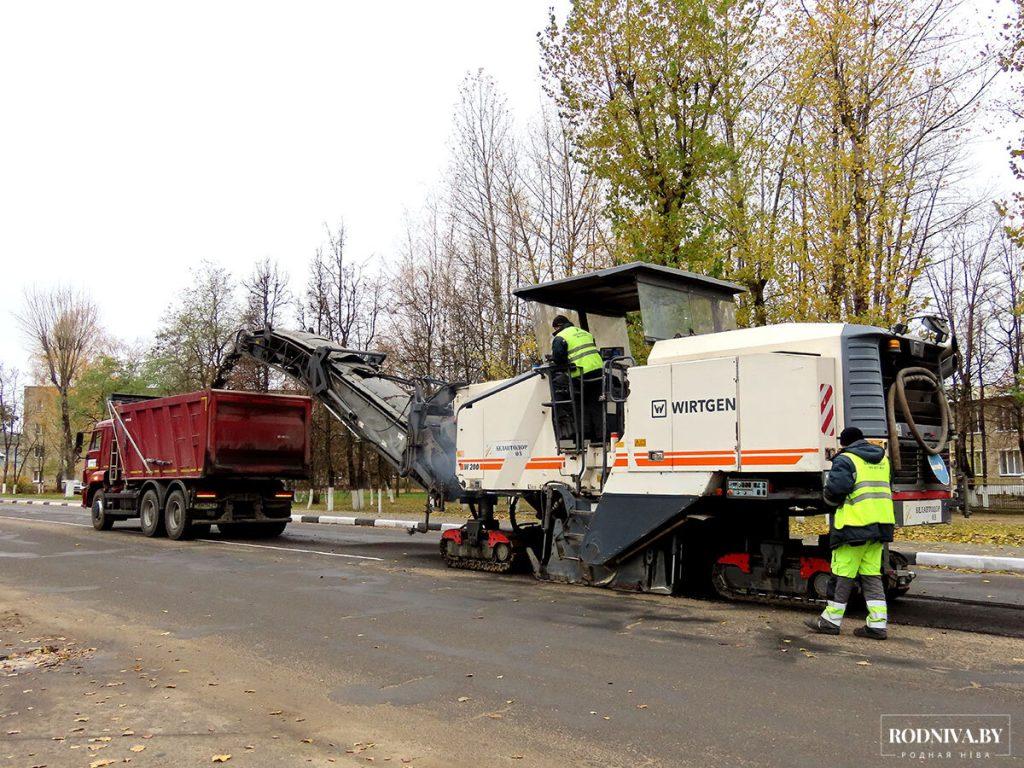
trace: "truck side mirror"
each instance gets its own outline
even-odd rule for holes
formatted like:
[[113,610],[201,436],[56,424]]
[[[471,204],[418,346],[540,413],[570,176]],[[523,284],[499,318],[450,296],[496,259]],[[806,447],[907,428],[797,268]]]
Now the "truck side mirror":
[[74,448],[74,454],[76,458],[80,458],[81,456],[84,440],[84,436],[83,432],[77,432],[76,434]]

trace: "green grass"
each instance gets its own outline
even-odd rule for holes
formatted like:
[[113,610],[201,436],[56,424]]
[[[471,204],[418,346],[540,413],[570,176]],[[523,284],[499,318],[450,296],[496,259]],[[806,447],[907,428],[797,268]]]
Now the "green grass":
[[17,494],[9,492],[5,494],[0,494],[1,498],[14,498],[36,500],[66,500],[71,501],[80,500],[81,496],[77,494],[69,498],[60,493],[44,493],[40,494],[34,493],[26,493],[24,492]]

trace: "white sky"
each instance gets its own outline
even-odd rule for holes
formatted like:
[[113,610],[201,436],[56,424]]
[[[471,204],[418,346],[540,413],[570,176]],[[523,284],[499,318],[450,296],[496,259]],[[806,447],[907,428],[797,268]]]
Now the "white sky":
[[[445,166],[452,108],[462,76],[482,66],[501,84],[517,117],[526,120],[540,105],[536,32],[545,26],[550,0],[454,0],[368,3],[337,0],[333,2],[19,2],[3,3],[0,19],[0,360],[27,369],[24,341],[12,318],[26,286],[66,282],[82,286],[99,300],[106,329],[128,340],[149,338],[173,293],[187,283],[187,268],[209,257],[241,276],[266,254],[279,260],[300,288],[311,253],[323,240],[323,225],[345,218],[352,255],[387,259],[400,239],[404,212],[417,209]],[[980,184],[1005,185],[1005,137],[982,132],[974,154]]]
[[187,282],[187,267],[209,257],[242,275],[264,254],[279,259],[299,285],[311,256],[324,237],[324,222],[346,221],[352,255],[386,257],[399,240],[405,210],[416,210],[445,165],[452,110],[463,75],[484,66],[501,84],[517,114],[533,113],[540,103],[536,33],[545,26],[550,0],[418,2],[163,3],[137,2],[3,3],[0,15],[0,359],[25,368],[24,340],[10,313],[20,307],[24,286],[64,280],[82,285],[101,301],[104,325],[118,337],[148,337],[175,291]]

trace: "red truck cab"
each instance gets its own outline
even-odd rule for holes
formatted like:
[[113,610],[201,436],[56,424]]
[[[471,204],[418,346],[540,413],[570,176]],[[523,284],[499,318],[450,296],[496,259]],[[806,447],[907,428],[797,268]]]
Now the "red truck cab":
[[291,518],[292,493],[287,484],[309,478],[311,402],[308,397],[220,390],[201,391],[161,398],[114,395],[108,406],[110,418],[95,424],[84,456],[82,506],[90,509],[95,529],[108,530],[116,520],[139,517],[144,535],[164,535],[177,539],[208,532],[213,523],[224,533],[249,536],[280,535]]

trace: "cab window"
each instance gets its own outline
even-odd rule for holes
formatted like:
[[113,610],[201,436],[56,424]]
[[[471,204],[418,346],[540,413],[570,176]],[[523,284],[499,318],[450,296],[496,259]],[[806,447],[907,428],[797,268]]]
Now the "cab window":
[[102,432],[98,430],[92,433],[88,449],[89,452],[99,451],[102,443]]

